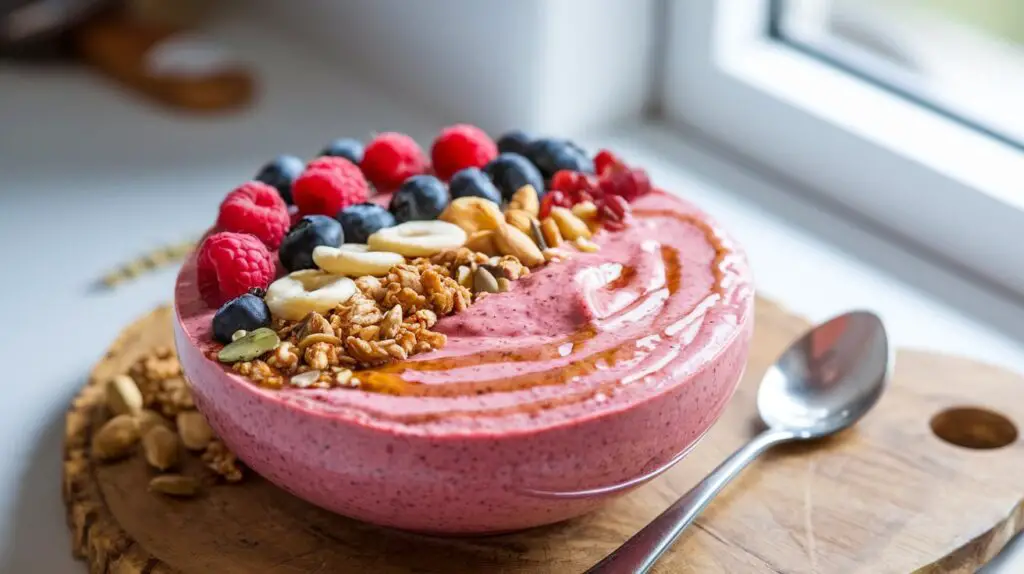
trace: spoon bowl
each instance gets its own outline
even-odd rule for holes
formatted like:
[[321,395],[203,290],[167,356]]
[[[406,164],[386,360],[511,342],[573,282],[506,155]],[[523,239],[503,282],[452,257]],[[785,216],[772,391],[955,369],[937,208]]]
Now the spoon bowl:
[[891,367],[889,341],[883,324],[877,315],[864,311],[854,311],[834,318],[811,330],[790,346],[766,373],[758,390],[757,406],[761,419],[772,429],[792,432],[797,439],[812,439],[827,436],[851,426],[876,404],[890,375]]
[[587,574],[645,574],[730,480],[762,453],[773,446],[787,442],[820,438],[837,433],[853,425],[877,403],[888,381],[891,370],[891,353],[884,325],[875,314],[865,311],[854,311],[839,316],[817,326],[793,343],[765,373],[758,391],[757,404],[759,415],[768,428],[728,458],[705,478],[619,548],[589,570]]

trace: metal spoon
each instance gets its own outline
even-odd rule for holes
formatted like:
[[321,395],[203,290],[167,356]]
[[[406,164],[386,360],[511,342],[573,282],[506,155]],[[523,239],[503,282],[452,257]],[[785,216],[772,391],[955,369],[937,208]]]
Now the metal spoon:
[[875,405],[888,381],[891,368],[889,343],[885,329],[880,319],[871,312],[855,311],[836,317],[814,328],[789,347],[763,377],[757,394],[757,408],[761,418],[768,428],[732,455],[691,490],[616,550],[590,569],[586,574],[645,574],[731,479],[758,456],[772,446],[791,441],[817,439],[836,433],[853,425]]

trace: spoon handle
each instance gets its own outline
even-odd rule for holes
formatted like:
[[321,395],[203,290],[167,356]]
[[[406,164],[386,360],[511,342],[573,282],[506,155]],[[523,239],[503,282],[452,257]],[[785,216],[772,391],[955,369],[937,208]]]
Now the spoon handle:
[[729,457],[698,484],[642,529],[599,563],[587,570],[586,574],[646,574],[661,556],[696,518],[719,492],[754,459],[770,447],[795,438],[792,432],[769,429],[761,433]]

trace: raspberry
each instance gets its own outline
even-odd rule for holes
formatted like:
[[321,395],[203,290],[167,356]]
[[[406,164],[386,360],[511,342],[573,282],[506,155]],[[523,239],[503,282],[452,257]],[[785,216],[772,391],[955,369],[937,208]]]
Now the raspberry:
[[443,129],[435,140],[431,149],[431,155],[434,171],[438,178],[447,181],[457,172],[468,167],[482,168],[497,157],[498,149],[493,140],[481,129],[475,126],[467,124],[457,124]]
[[601,195],[602,191],[599,187],[597,179],[592,176],[579,172],[566,170],[560,170],[554,174],[549,188],[563,191],[572,206],[583,201],[593,201],[595,197]]
[[602,175],[599,184],[601,191],[606,195],[618,195],[631,202],[651,191],[652,187],[648,176],[645,170],[637,168],[612,169]]
[[271,249],[276,249],[289,227],[289,217],[286,205],[276,189],[267,184],[256,181],[250,181],[230,192],[220,205],[217,226],[219,230],[251,234],[255,236]]
[[333,217],[346,207],[367,201],[369,190],[367,182],[359,168],[354,164],[341,157],[322,157],[313,161],[294,183],[292,187],[293,201],[303,215],[324,215]]
[[597,175],[604,175],[607,169],[624,168],[625,164],[612,152],[602,148],[594,158],[594,163]]
[[411,176],[426,173],[429,167],[427,158],[417,143],[408,135],[392,132],[379,133],[367,146],[360,166],[367,179],[380,190],[391,190],[396,188]]
[[621,230],[627,225],[631,218],[632,214],[632,208],[625,198],[620,195],[607,194],[597,201],[598,213],[604,226],[613,230]]
[[234,232],[220,232],[208,236],[199,247],[197,259],[197,281],[200,292],[205,302],[212,307],[218,307],[227,301],[246,293],[252,288],[265,289],[273,279],[275,268],[271,253],[263,243],[253,235]]
[[560,207],[571,208],[574,204],[566,194],[566,193],[560,190],[551,190],[546,193],[541,201],[539,209],[539,218],[544,219],[550,214],[552,207]]

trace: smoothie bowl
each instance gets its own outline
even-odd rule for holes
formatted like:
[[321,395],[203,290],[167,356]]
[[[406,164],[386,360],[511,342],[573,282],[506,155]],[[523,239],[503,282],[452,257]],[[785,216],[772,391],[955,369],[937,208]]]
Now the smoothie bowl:
[[[177,351],[198,407],[221,438],[249,467],[287,491],[334,512],[377,524],[428,533],[471,534],[506,532],[576,517],[645,481],[670,462],[682,457],[715,422],[735,389],[745,364],[752,328],[753,290],[744,254],[714,222],[689,203],[651,187],[644,173],[601,151],[593,160],[565,140],[498,140],[503,153],[477,129],[457,125],[441,133],[432,150],[432,166],[409,139],[386,133],[363,149],[357,143],[306,165],[279,159],[258,177],[268,185],[250,182],[228,195],[215,228],[181,270],[175,293]],[[307,216],[282,220],[286,199]],[[370,193],[366,178],[378,188],[395,191]]]

